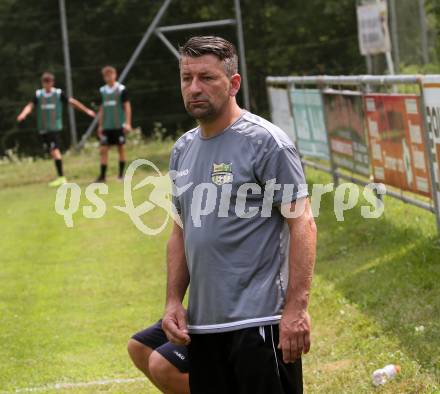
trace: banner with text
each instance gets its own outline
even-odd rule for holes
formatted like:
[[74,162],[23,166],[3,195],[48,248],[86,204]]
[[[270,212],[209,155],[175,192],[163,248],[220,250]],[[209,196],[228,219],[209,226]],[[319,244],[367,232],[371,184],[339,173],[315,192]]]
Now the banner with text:
[[271,116],[272,122],[284,131],[291,139],[296,144],[295,128],[294,123],[291,112],[289,98],[287,89],[283,88],[268,87],[268,92],[270,104],[271,112]]
[[420,100],[418,96],[414,95],[388,94],[367,94],[365,98],[365,113],[367,121],[368,136],[370,144],[370,151],[375,182],[381,182],[398,188],[427,196],[431,196],[428,163],[423,136],[423,120],[421,115]]
[[324,118],[324,112],[321,93],[318,89],[300,89],[290,88],[290,95],[297,140],[297,147],[302,155],[329,160],[329,150]]
[[340,167],[365,176],[370,176],[368,150],[363,120],[363,103],[361,94],[358,92],[329,90],[325,90],[323,95],[326,126],[331,151],[334,164]]
[[434,178],[437,185],[436,191],[437,189],[438,198],[440,201],[439,179],[440,169],[440,75],[430,76],[423,77],[422,83],[427,122],[428,135],[429,137],[434,151],[432,156],[434,171]]

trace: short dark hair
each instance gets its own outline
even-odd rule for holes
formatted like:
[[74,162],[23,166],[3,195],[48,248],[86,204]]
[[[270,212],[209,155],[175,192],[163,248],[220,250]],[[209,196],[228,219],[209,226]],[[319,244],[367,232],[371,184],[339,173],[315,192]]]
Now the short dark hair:
[[54,74],[53,74],[49,72],[44,72],[41,77],[41,81],[55,81],[55,77]]
[[227,76],[232,76],[238,72],[238,58],[235,46],[230,42],[220,37],[214,36],[193,36],[184,45],[179,48],[180,56],[197,57],[210,54],[215,56],[223,62]]

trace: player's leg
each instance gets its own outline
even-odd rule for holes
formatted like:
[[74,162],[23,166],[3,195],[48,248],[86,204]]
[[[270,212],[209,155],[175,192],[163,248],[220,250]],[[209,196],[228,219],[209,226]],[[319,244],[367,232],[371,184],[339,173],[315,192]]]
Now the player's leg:
[[60,177],[64,176],[63,168],[62,163],[62,156],[60,150],[57,148],[53,148],[50,153],[52,158],[53,158],[57,172],[57,175]]
[[57,174],[57,179],[49,183],[49,186],[56,187],[66,183],[66,179],[64,175],[62,157],[60,149],[60,140],[58,132],[50,132],[45,135],[44,142],[54,162]]
[[145,374],[148,379],[152,380],[152,378],[149,369],[149,359],[154,349],[151,348],[132,338],[128,341],[127,350],[131,359],[133,363],[141,372]]
[[278,325],[271,325],[269,326],[248,328],[242,330],[234,331],[231,349],[231,361],[233,365],[235,378],[237,382],[237,388],[236,392],[240,394],[263,394],[267,393],[276,394],[303,394],[302,369],[301,358],[294,363],[283,363],[281,351],[277,347],[279,339]]
[[106,176],[108,161],[108,153],[109,147],[107,143],[101,141],[100,150],[100,174],[97,179],[96,181],[99,182],[105,182],[106,180]]
[[175,345],[169,342],[155,349],[151,354],[149,358],[149,364],[148,368],[153,382],[160,391],[166,394],[189,394],[188,359],[187,348],[184,346]]
[[121,145],[118,145],[119,164],[119,168],[118,179],[120,180],[124,179],[123,178],[125,167],[126,162],[125,151],[125,147],[123,144],[119,144]]
[[128,344],[128,352],[135,366],[146,375],[149,380],[157,387],[161,389],[167,389],[166,393],[189,393],[188,384],[188,366],[187,351],[186,347],[176,346],[169,343],[167,338],[161,327],[161,320],[150,327],[135,334],[130,340]]
[[189,369],[189,382],[191,394],[236,394],[236,383],[234,379],[233,369],[229,357],[228,351],[231,334],[227,333],[206,334],[191,334],[191,341],[188,347]]

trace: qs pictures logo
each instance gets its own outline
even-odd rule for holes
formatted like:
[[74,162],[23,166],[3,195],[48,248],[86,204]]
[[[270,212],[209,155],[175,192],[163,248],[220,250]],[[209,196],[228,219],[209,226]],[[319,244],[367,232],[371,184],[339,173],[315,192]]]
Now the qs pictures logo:
[[[172,202],[171,197],[174,191],[171,186],[170,177],[174,174],[169,174],[163,175],[157,166],[149,160],[143,159],[137,159],[131,163],[126,172],[124,179],[123,191],[125,206],[113,206],[113,208],[127,214],[138,230],[147,235],[156,235],[163,231],[167,225],[170,216],[182,227],[182,223],[175,207]],[[81,189],[79,185],[74,183],[66,183],[58,188],[55,203],[55,210],[58,214],[63,216],[67,227],[74,227],[73,216],[79,209],[81,194]],[[104,201],[99,195],[108,195],[108,185],[101,183],[93,183],[85,188],[85,197],[92,205],[85,205],[82,210],[84,217],[91,219],[95,219],[103,217],[106,213],[107,207]],[[158,225],[152,226],[147,223],[147,213],[156,208],[164,209],[166,214],[162,222]],[[148,198],[137,205],[135,203],[133,192],[149,186],[152,189],[148,196]],[[133,186],[135,173],[142,167],[143,171],[154,175],[147,175],[144,179]],[[178,190],[180,194],[187,190],[192,184],[188,184]]]

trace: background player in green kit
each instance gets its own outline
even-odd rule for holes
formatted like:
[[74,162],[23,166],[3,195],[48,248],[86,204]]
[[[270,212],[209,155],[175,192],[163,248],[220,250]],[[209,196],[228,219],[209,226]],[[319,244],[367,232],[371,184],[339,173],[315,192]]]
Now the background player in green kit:
[[37,90],[34,97],[23,109],[17,118],[17,122],[22,122],[32,112],[35,106],[37,113],[37,127],[45,148],[51,155],[54,160],[58,177],[54,181],[50,182],[50,186],[56,187],[66,182],[63,171],[62,162],[62,156],[60,150],[60,133],[62,130],[62,110],[63,104],[68,104],[94,118],[97,114],[72,97],[67,97],[61,89],[54,88],[55,78],[53,74],[46,72],[41,77],[42,88]]
[[117,72],[115,68],[111,66],[105,66],[102,70],[103,79],[107,83],[100,88],[100,95],[99,102],[100,106],[98,116],[99,121],[98,132],[98,137],[100,141],[100,157],[101,169],[97,182],[105,182],[107,167],[109,146],[114,145],[118,146],[119,162],[119,170],[118,179],[122,180],[125,164],[125,152],[124,148],[125,140],[125,134],[131,130],[131,105],[128,99],[127,91],[124,85],[120,84],[117,80]]

